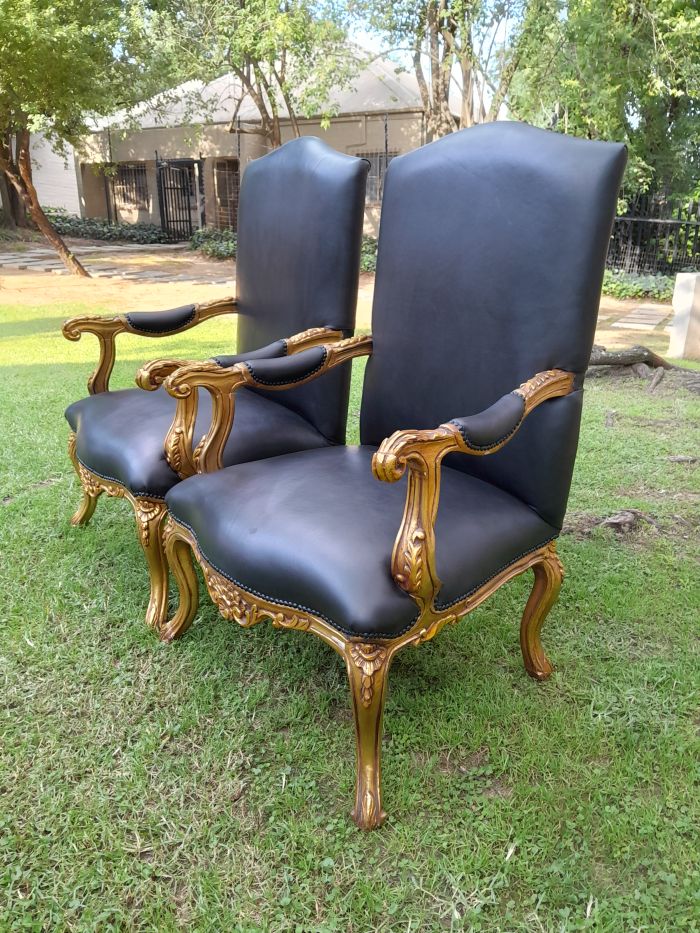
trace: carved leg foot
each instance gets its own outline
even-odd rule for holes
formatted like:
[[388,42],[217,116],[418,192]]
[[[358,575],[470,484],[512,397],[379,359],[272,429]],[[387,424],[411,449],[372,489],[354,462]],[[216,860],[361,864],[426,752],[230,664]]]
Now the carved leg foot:
[[167,620],[168,598],[168,570],[162,538],[162,524],[167,511],[164,501],[138,497],[133,502],[140,542],[147,561],[150,578],[150,597],[146,617],[146,624],[158,631]]
[[98,499],[104,489],[97,485],[91,476],[78,461],[76,453],[76,435],[72,432],[69,436],[68,450],[71,461],[82,486],[82,499],[81,503],[71,519],[71,525],[75,526],[86,525],[94,513]]
[[356,735],[357,765],[355,806],[352,812],[352,818],[360,829],[372,829],[380,826],[387,817],[381,806],[381,758],[382,722],[387,676],[390,659],[389,651],[384,646],[350,642],[345,649],[346,662],[352,697]]
[[529,675],[538,680],[546,680],[554,670],[544,652],[540,637],[541,628],[550,610],[558,597],[564,573],[562,564],[552,545],[543,560],[533,566],[535,581],[521,621],[520,640],[525,667]]
[[159,628],[160,639],[166,642],[170,642],[185,632],[190,625],[197,611],[199,594],[198,583],[192,560],[192,553],[189,543],[180,535],[178,526],[169,519],[166,523],[163,535],[167,563],[172,571],[179,591],[179,604],[175,615]]
[[83,486],[82,502],[71,518],[71,525],[76,526],[86,525],[89,521],[94,513],[101,490],[94,494],[90,492]]

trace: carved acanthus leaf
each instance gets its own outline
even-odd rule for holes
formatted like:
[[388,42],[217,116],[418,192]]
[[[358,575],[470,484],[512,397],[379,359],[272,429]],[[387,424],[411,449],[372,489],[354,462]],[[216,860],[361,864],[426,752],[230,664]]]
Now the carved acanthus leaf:
[[351,658],[356,667],[362,672],[361,683],[361,699],[364,707],[369,707],[373,701],[375,686],[375,676],[385,663],[388,655],[387,649],[380,645],[365,643],[351,643],[349,648]]

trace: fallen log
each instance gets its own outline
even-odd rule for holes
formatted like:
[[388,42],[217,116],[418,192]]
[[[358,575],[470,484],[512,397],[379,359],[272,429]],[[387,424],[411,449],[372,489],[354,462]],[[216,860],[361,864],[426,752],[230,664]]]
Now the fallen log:
[[648,364],[653,368],[662,367],[666,370],[682,368],[670,363],[658,354],[643,346],[635,346],[618,350],[608,350],[602,346],[593,344],[589,366],[632,366],[636,364]]

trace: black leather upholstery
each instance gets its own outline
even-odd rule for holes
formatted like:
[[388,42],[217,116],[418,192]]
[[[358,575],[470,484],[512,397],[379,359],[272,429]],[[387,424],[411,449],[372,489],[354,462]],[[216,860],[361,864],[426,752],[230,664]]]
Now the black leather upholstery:
[[193,320],[195,312],[195,305],[192,304],[176,308],[157,312],[132,312],[125,315],[126,320],[134,331],[145,334],[166,334],[179,329]]
[[[314,137],[300,137],[246,167],[239,204],[239,247],[237,256],[238,352],[317,326],[326,326],[345,331],[353,330],[357,293],[365,185],[368,168],[366,161],[337,152]],[[338,443],[344,442],[350,372],[349,364],[332,371],[325,379],[287,392],[276,400],[301,414],[327,438]]]
[[[222,365],[287,355],[284,338],[314,327],[327,326],[350,333],[354,327],[367,162],[338,152],[316,138],[302,137],[247,166],[241,189],[238,231],[238,354],[215,358]],[[153,393],[130,390],[93,395],[70,406],[65,415],[77,434],[77,455],[88,469],[123,483],[134,494],[161,496],[178,480],[164,458],[163,445],[176,405],[163,389]],[[235,423],[223,460],[226,464],[344,441],[349,389],[349,365],[330,373],[323,385],[273,395],[251,390],[237,395]],[[126,316],[132,328],[141,333],[166,333],[187,323],[194,316],[194,305],[157,313],[131,313]],[[210,395],[202,390],[196,431],[205,433],[210,409]]]
[[[203,554],[213,566],[248,590],[274,600],[312,611],[346,634],[396,637],[417,619],[417,604],[394,584],[390,571],[391,552],[404,508],[405,483],[387,484],[378,482],[371,473],[372,447],[334,447],[245,464],[211,474],[193,477],[179,484],[165,498],[171,514],[194,531]],[[437,568],[444,585],[439,597],[440,604],[448,605],[473,590],[521,555],[552,539],[557,533],[532,510],[505,492],[455,469],[443,469],[437,531]]]
[[467,417],[451,419],[450,423],[455,425],[459,430],[462,437],[471,448],[485,451],[497,446],[516,431],[522,422],[524,415],[525,407],[524,398],[512,391],[500,399],[484,411]]
[[281,339],[258,349],[233,355],[221,355],[213,358],[214,362],[218,363],[221,367],[230,367],[238,363],[250,360],[285,357],[287,353],[287,345],[285,340]]
[[[205,558],[221,572],[251,592],[316,613],[347,634],[395,638],[417,618],[417,604],[392,581],[389,562],[405,503],[406,481],[388,485],[373,479],[370,463],[375,446],[398,429],[434,428],[452,418],[470,442],[486,450],[519,427],[524,401],[511,391],[538,372],[556,367],[575,373],[580,387],[590,354],[605,256],[626,154],[623,146],[582,141],[514,123],[497,123],[468,129],[394,160],[388,172],[383,204],[373,316],[374,351],[367,365],[361,413],[362,447],[315,450],[243,465],[184,481],[165,498],[172,515],[193,530]],[[443,462],[440,505],[436,525],[437,571],[444,584],[436,600],[439,607],[452,605],[519,557],[553,539],[561,528],[577,444],[582,394],[580,388],[567,397],[548,400],[531,413],[503,451],[487,456],[452,455]],[[279,372],[284,361],[261,364]]]
[[[480,412],[539,371],[558,367],[583,376],[590,355],[607,247],[626,155],[622,145],[581,140],[512,122],[496,122],[456,133],[392,161],[385,183],[373,312],[373,353],[367,364],[362,405],[361,442],[374,445],[400,428],[430,428],[454,418]],[[580,400],[572,397],[546,402],[527,419],[520,432],[502,451],[487,457],[460,456],[449,465],[506,489],[536,509],[545,520],[559,528],[563,519],[578,436]]]
[[246,361],[249,370],[256,382],[262,385],[277,386],[290,385],[308,378],[322,368],[327,356],[327,352],[323,346],[317,346],[300,352],[289,357],[277,359],[262,359],[258,360],[248,357]]
[[[162,388],[152,392],[134,389],[96,394],[76,402],[67,409],[66,417],[76,434],[76,450],[79,460],[94,473],[124,484],[133,494],[162,498],[179,479],[166,461],[163,445],[175,411],[176,401]],[[327,446],[327,440],[301,416],[272,400],[244,389],[237,392],[234,425],[224,452],[224,464],[228,465],[305,449]],[[200,394],[195,444],[205,432],[211,422],[211,397],[203,390]]]

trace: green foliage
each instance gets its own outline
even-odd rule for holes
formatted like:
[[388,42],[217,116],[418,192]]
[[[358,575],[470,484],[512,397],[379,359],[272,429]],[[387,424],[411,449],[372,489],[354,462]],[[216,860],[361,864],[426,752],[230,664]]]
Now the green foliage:
[[171,242],[166,232],[158,225],[145,223],[125,224],[113,224],[101,218],[82,218],[58,209],[46,208],[45,213],[58,233],[63,236],[109,241],[120,241],[141,244],[167,243]]
[[689,195],[700,181],[700,11],[696,0],[559,0],[544,0],[548,15],[538,36],[522,63],[512,86],[509,101],[516,117],[586,138],[619,140],[629,144],[630,159],[625,182],[627,191],[663,190],[677,195]]
[[[347,85],[357,70],[357,54],[347,42],[342,5],[319,5],[309,0],[291,0],[282,4],[274,0],[163,0],[159,3],[156,29],[158,53],[163,58],[177,63],[180,80],[209,80],[229,71],[260,113],[262,133],[273,147],[281,143],[280,117],[288,113],[293,126],[300,117],[320,116],[326,126],[336,110],[331,100],[331,91]],[[200,90],[195,86],[191,93],[197,98]]]
[[360,270],[364,273],[372,273],[376,271],[377,247],[378,242],[376,238],[367,235],[363,235],[362,240]]
[[220,230],[209,227],[205,227],[196,231],[190,241],[191,249],[198,250],[208,257],[215,259],[234,259],[236,255],[237,243],[237,234],[233,230],[227,229]]
[[650,298],[662,302],[667,302],[672,299],[675,281],[674,276],[654,275],[655,274],[641,275],[619,271],[605,270],[602,293],[618,299],[633,298]]
[[19,130],[42,131],[60,148],[61,141],[77,142],[88,129],[88,118],[137,101],[149,88],[143,56],[146,47],[145,4],[140,0],[62,0],[58,3],[47,0],[0,0],[0,133],[12,133]]
[[[359,833],[349,819],[355,767],[353,725],[344,665],[313,636],[275,631],[265,623],[246,633],[221,618],[204,590],[195,624],[178,643],[165,647],[143,623],[148,577],[128,502],[102,497],[89,527],[74,530],[68,521],[81,493],[66,453],[65,406],[82,396],[97,353],[94,339],[69,344],[60,334],[61,321],[73,315],[117,310],[51,301],[33,308],[1,306],[0,379],[10,390],[0,408],[0,434],[5,442],[0,508],[2,679],[0,768],[0,930],[7,931],[262,933],[449,933],[691,933],[698,928],[698,731],[698,466],[671,462],[669,456],[695,453],[700,445],[700,399],[674,384],[671,371],[651,396],[642,380],[589,380],[567,524],[559,546],[568,575],[542,634],[556,673],[543,685],[525,677],[518,647],[518,621],[532,584],[529,574],[507,585],[466,619],[420,649],[400,651],[389,675],[382,768],[388,824],[374,833]],[[187,332],[157,340],[120,336],[113,388],[132,386],[137,366],[155,356],[198,360],[234,350],[230,318],[219,317]],[[588,537],[575,528],[622,508],[640,508],[659,523],[622,538],[601,530]],[[349,436],[356,442],[363,361],[354,362]],[[162,307],[173,303],[165,284]]]

